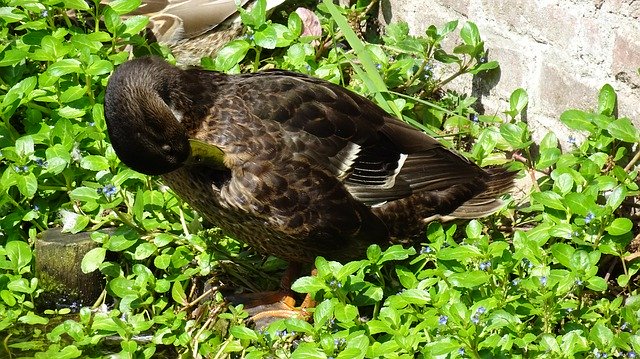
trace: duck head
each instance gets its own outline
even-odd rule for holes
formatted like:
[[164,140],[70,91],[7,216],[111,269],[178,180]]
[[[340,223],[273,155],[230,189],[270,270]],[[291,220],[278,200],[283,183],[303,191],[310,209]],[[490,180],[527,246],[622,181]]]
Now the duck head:
[[191,151],[186,128],[180,121],[182,109],[189,100],[178,91],[183,72],[158,58],[146,57],[123,63],[111,76],[105,93],[105,115],[109,136],[114,150],[123,163],[134,170],[149,175],[156,175],[170,172],[182,166],[190,158]]

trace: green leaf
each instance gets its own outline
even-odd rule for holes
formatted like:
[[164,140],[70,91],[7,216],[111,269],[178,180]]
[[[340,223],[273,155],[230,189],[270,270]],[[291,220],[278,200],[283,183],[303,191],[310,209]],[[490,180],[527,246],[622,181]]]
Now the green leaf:
[[574,181],[572,176],[570,174],[566,173],[561,173],[556,179],[554,183],[554,184],[558,189],[560,193],[560,194],[565,195],[570,191],[571,191],[574,185]]
[[488,282],[490,277],[486,272],[478,270],[474,271],[459,273],[454,273],[449,276],[448,280],[453,286],[467,288],[471,288],[479,286],[484,284]]
[[246,55],[248,51],[251,47],[247,41],[243,40],[233,40],[223,47],[218,53],[214,61],[214,63],[216,70],[226,72],[224,71],[228,71],[240,62]]
[[154,254],[157,249],[156,245],[152,243],[148,242],[144,242],[138,246],[137,247],[134,254],[134,258],[137,260],[142,260],[147,258]]
[[118,277],[113,279],[109,282],[108,287],[114,295],[120,298],[123,298],[128,295],[134,295],[137,293],[134,289],[135,282],[133,280],[127,279],[123,277]]
[[71,86],[64,91],[60,96],[60,101],[64,103],[75,101],[83,97],[86,93],[86,89],[85,87],[80,85],[75,85],[77,86]]
[[531,194],[531,197],[537,202],[545,206],[546,207],[565,211],[565,206],[560,195],[554,192],[548,191],[544,192],[535,192]]
[[465,232],[468,238],[479,238],[482,234],[482,232],[483,226],[481,222],[477,220],[471,220],[467,225],[465,229]]
[[242,326],[233,326],[229,331],[231,335],[232,335],[236,338],[243,340],[254,340],[254,341],[258,340],[258,336],[255,331],[246,327]]
[[409,257],[409,255],[415,254],[415,250],[411,247],[407,249],[404,248],[400,245],[393,245],[387,249],[383,252],[381,257],[378,262],[380,264],[389,261],[394,261],[403,260]]
[[288,22],[288,28],[290,32],[293,37],[298,37],[302,33],[303,27],[302,21],[298,13],[294,12],[289,13]]
[[529,145],[524,142],[525,131],[522,127],[511,123],[507,123],[500,126],[500,132],[505,141],[515,149],[523,148]]
[[113,0],[108,2],[108,6],[112,9],[119,15],[126,14],[135,10],[139,8],[141,4],[141,0]]
[[410,304],[414,304],[416,305],[423,306],[431,302],[431,298],[428,292],[424,290],[416,289],[408,289],[397,295]]
[[[114,36],[118,36],[121,32],[124,26],[121,18],[117,12],[113,10],[110,6],[106,6],[103,13],[104,23],[106,27]],[[128,0],[123,0],[126,1]]]
[[330,319],[333,315],[333,311],[335,306],[334,300],[326,300],[318,304],[313,314],[314,323],[319,324],[317,325],[322,325]]
[[302,333],[306,333],[311,334],[314,330],[313,326],[306,321],[296,318],[290,318],[286,320],[286,325],[289,330]]
[[592,290],[600,292],[602,292],[606,291],[608,287],[607,282],[606,280],[600,277],[596,276],[592,277],[587,280],[587,287]]
[[301,293],[316,293],[321,290],[330,291],[324,280],[321,279],[315,276],[310,277],[302,277],[298,279],[292,284],[291,289],[296,292]]
[[316,343],[302,342],[295,350],[291,355],[291,359],[326,359],[327,355],[320,349],[316,345]]
[[491,61],[483,63],[479,63],[471,69],[467,71],[472,74],[478,74],[479,72],[491,70],[498,68],[499,68],[499,63],[496,61]]
[[109,169],[109,165],[108,161],[105,157],[97,155],[89,155],[82,158],[79,165],[83,168],[94,171],[98,171],[105,170]]
[[69,193],[69,197],[73,200],[85,202],[89,202],[96,201],[101,198],[98,192],[95,188],[91,188],[84,186],[78,187],[74,189]]
[[622,141],[633,143],[640,142],[640,133],[636,127],[633,124],[630,119],[626,118],[620,118],[610,123],[607,127],[607,131],[614,137]]
[[575,252],[575,248],[567,244],[563,243],[556,243],[551,246],[551,252],[556,260],[565,267],[569,269],[573,269],[571,262],[572,257]]
[[606,83],[601,89],[599,93],[598,104],[598,113],[608,116],[612,116],[616,105],[616,93],[612,86]]
[[32,259],[32,252],[30,246],[25,242],[19,240],[15,240],[7,243],[5,247],[6,254],[15,272],[19,273],[23,267],[29,265]]
[[257,45],[263,48],[270,49],[274,49],[278,41],[278,35],[274,27],[269,25],[264,25],[254,32],[254,40]]
[[610,225],[604,229],[610,234],[616,236],[625,234],[631,231],[632,227],[633,227],[633,223],[630,219],[626,218],[617,218],[612,221]]
[[6,305],[10,307],[14,306],[17,303],[16,298],[11,291],[4,289],[0,291],[0,299],[2,299]]
[[607,199],[606,203],[614,210],[618,208],[622,203],[626,197],[627,195],[627,191],[625,187],[621,185],[619,185],[611,191],[611,192],[607,198]]
[[460,31],[460,36],[466,45],[477,46],[481,41],[478,29],[475,23],[469,21],[465,23]]
[[595,343],[597,348],[608,348],[613,340],[614,336],[612,330],[607,327],[601,322],[597,322],[591,329],[589,333],[589,338]]
[[580,193],[573,192],[565,195],[564,201],[567,207],[571,213],[577,214],[581,216],[586,216],[588,213],[593,211],[594,207],[596,208],[595,201],[590,198],[584,194]]
[[15,146],[16,152],[18,156],[24,158],[28,157],[34,153],[34,141],[32,135],[28,135],[18,138],[15,142]]
[[79,60],[73,59],[63,59],[57,61],[48,66],[47,72],[54,77],[58,77],[58,78],[70,73],[81,73],[81,64]]
[[129,35],[135,35],[141,32],[146,27],[149,22],[149,17],[142,15],[136,15],[128,17],[124,20],[125,29],[124,34]]
[[133,235],[121,234],[115,234],[110,236],[105,245],[108,250],[117,252],[125,250],[129,248],[135,244],[138,240],[137,236]]
[[257,0],[251,10],[247,11],[241,8],[239,10],[241,18],[243,24],[253,28],[258,27],[262,25],[266,22],[266,0]]
[[67,119],[75,119],[84,116],[86,112],[82,109],[78,109],[70,106],[65,106],[61,108],[60,108],[56,111],[58,114],[60,116]]
[[90,10],[90,8],[85,0],[64,0],[64,6],[69,9],[79,10],[86,11]]
[[583,111],[577,110],[567,110],[561,114],[560,118],[561,122],[562,122],[570,128],[576,130],[587,131],[591,133],[595,133],[596,127],[592,123],[587,113]]
[[517,113],[521,113],[523,109],[527,106],[528,102],[528,94],[523,88],[519,88],[512,92],[510,99],[510,107],[511,111]]
[[19,318],[18,319],[19,322],[24,323],[30,325],[45,325],[49,323],[49,319],[40,316],[30,311],[24,315]]
[[16,181],[16,185],[23,196],[27,198],[32,198],[35,194],[37,190],[38,186],[38,182],[36,177],[33,173],[29,173],[25,175],[18,175],[15,177]]
[[477,258],[482,256],[481,252],[476,246],[466,245],[461,245],[459,246],[443,248],[437,254],[438,259],[443,260],[456,260],[461,261],[467,259],[472,259]]
[[188,301],[182,285],[180,281],[175,281],[177,282],[174,282],[172,287],[171,294],[174,301],[183,306],[188,304]]
[[27,279],[19,277],[19,278],[13,280],[6,284],[7,289],[8,289],[14,292],[17,292],[29,294],[33,293],[34,289],[29,285],[29,281]]
[[99,267],[103,262],[105,258],[106,254],[106,249],[101,247],[97,247],[99,248],[94,248],[87,252],[83,258],[81,264],[81,268],[84,273],[90,273],[94,271],[99,268]]
[[113,71],[113,64],[109,61],[100,59],[92,63],[85,69],[85,73],[92,76],[96,76],[100,75],[107,74]]

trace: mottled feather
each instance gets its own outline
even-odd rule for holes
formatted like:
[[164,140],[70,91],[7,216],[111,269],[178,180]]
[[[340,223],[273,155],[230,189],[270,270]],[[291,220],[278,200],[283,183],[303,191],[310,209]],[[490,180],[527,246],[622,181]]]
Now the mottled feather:
[[[208,219],[239,239],[264,252],[297,262],[311,262],[318,255],[342,261],[362,257],[367,246],[376,243],[383,245],[420,236],[427,221],[439,218],[476,218],[493,213],[501,204],[498,197],[511,189],[514,174],[501,168],[483,169],[444,147],[436,140],[390,116],[370,100],[329,82],[290,72],[277,70],[241,75],[228,75],[196,69],[181,70],[155,58],[142,58],[124,64],[111,77],[105,99],[105,110],[111,140],[115,150],[126,165],[144,173],[162,174],[167,184]],[[185,137],[222,150],[224,168],[190,162],[191,151],[184,152]],[[179,152],[162,164],[162,154]],[[180,122],[172,114],[180,113]],[[140,93],[145,93],[145,100],[140,100]]]

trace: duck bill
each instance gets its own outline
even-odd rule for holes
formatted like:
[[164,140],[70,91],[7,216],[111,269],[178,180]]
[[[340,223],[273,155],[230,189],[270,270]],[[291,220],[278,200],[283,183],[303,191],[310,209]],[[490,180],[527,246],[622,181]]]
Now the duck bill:
[[191,154],[184,163],[184,165],[191,166],[202,166],[222,170],[227,168],[224,164],[224,152],[219,147],[194,139],[189,139]]

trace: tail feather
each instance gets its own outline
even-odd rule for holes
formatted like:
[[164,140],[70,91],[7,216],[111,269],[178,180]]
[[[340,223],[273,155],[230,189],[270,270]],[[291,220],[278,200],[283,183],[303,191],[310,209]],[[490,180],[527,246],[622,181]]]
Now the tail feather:
[[512,189],[517,172],[510,171],[502,167],[490,167],[484,169],[490,176],[487,182],[487,189],[464,203],[453,212],[446,216],[461,219],[470,219],[488,216],[498,210],[504,203],[498,198]]

